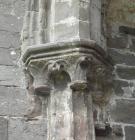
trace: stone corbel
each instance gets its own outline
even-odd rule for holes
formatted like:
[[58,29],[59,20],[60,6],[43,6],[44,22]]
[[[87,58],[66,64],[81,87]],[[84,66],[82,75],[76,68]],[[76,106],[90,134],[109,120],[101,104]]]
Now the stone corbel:
[[[26,116],[29,120],[34,119],[39,116],[48,117],[48,138],[58,140],[67,138],[73,139],[77,139],[86,140],[86,137],[91,140],[95,140],[95,132],[102,130],[99,132],[105,131],[106,134],[106,128],[108,128],[109,120],[108,115],[106,111],[106,107],[108,103],[111,96],[112,90],[112,76],[113,66],[106,54],[95,49],[94,44],[90,42],[78,42],[73,43],[69,42],[66,44],[62,43],[58,44],[49,44],[52,46],[44,46],[42,45],[37,48],[32,48],[25,53],[24,57],[26,68],[26,74],[28,78],[28,92],[32,100],[31,104],[31,108],[29,112]],[[40,48],[43,51],[39,51]],[[66,48],[63,50],[64,46]]]

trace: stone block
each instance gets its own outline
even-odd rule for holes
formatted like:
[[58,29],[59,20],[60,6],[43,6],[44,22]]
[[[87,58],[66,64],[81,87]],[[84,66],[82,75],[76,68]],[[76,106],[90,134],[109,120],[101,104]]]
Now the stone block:
[[118,66],[116,70],[117,73],[120,78],[128,80],[134,80],[135,78],[135,68],[133,67],[124,67]]
[[[75,7],[72,6],[72,3],[71,5],[69,1],[58,1],[57,3],[56,1],[55,7],[56,11],[55,9],[55,16],[56,14],[55,18],[55,22],[57,23],[61,21],[66,20],[68,18],[72,17],[76,17],[76,19],[78,15],[77,14],[76,16],[77,12],[75,12]],[[77,5],[76,6],[77,8]]]
[[0,31],[0,48],[19,48],[20,46],[20,37],[19,33],[14,33],[6,31]]
[[109,49],[108,52],[110,56],[111,56],[114,61],[114,63],[119,64],[124,64],[128,65],[133,66],[135,65],[135,56],[133,54],[129,53],[125,53],[124,51],[120,51],[116,49]]
[[126,136],[125,140],[134,140],[135,138],[135,127],[127,126],[125,128],[125,138]]
[[129,26],[120,26],[119,28],[119,32],[122,33],[131,35],[135,35],[135,28],[133,28]]
[[111,119],[115,122],[127,123],[131,124],[135,124],[135,100],[120,99],[116,99],[114,105],[113,103],[110,107]]
[[130,45],[130,49],[131,51],[135,51],[135,39],[132,39],[132,45]]
[[6,119],[2,117],[0,117],[0,140],[8,140],[8,123],[7,119]]
[[128,82],[123,81],[119,80],[114,80],[113,84],[114,82],[114,90],[116,95],[121,96],[125,93],[124,92],[122,88],[123,87],[125,87],[129,86]]
[[[22,21],[23,19],[25,7],[25,1],[23,0],[18,0],[14,2],[14,12],[16,16],[19,21],[21,24],[22,26],[22,22],[24,21]],[[21,21],[21,22],[20,22],[20,21]]]
[[134,84],[126,81],[118,80],[114,80],[113,83],[113,88],[115,92],[116,95],[120,97],[122,96],[125,97],[134,97],[134,91],[133,93]]
[[88,21],[88,23],[86,22],[80,22],[79,25],[79,35],[81,39],[88,40],[90,39],[90,26],[89,28],[90,24]]
[[20,87],[24,82],[24,77],[22,75],[22,70],[15,66],[3,66],[5,65],[2,66],[1,64],[0,69],[0,85],[11,86],[15,86],[16,88],[16,86]]
[[12,8],[13,0],[9,1],[11,0],[4,0],[6,1],[1,0],[0,3],[0,13],[3,14],[10,14],[12,10],[13,6]]
[[55,25],[55,41],[59,41],[68,40],[75,38],[75,37],[79,37],[79,25],[77,21],[76,23],[76,19],[72,18],[74,19],[69,19],[70,21],[69,23],[68,20],[60,24]]
[[22,25],[22,23],[20,26],[20,22],[19,24],[17,17],[13,15],[0,15],[0,30],[5,31],[16,33],[21,31]]
[[47,138],[47,120],[45,119],[41,119],[30,122],[31,121],[27,122],[25,120],[17,118],[19,119],[13,119],[11,118],[9,121],[8,136],[9,137],[8,140],[46,140]]
[[0,115],[4,115],[8,116],[6,115],[15,116],[23,116],[26,112],[26,111],[28,108],[28,101],[27,97],[26,90],[20,88],[14,87],[0,86]]
[[96,137],[96,140],[123,140],[123,138],[119,137],[112,136],[108,137]]
[[90,9],[89,4],[90,6],[89,0],[88,2],[80,0],[80,4],[79,15],[79,19],[82,21],[89,21],[89,16],[91,15],[89,13]]
[[119,36],[109,37],[107,41],[107,46],[110,48],[123,49],[127,48],[128,46],[128,36],[124,35]]
[[0,48],[0,65],[7,65],[5,66],[9,65],[12,66],[10,65],[15,65],[16,63],[16,61],[18,57],[15,51],[16,50],[10,49],[6,49]]
[[[100,136],[96,136],[96,140],[123,140],[123,131],[120,125],[114,125],[112,126],[112,130],[110,134],[111,135],[103,136],[105,135]],[[107,129],[106,131],[108,131]]]

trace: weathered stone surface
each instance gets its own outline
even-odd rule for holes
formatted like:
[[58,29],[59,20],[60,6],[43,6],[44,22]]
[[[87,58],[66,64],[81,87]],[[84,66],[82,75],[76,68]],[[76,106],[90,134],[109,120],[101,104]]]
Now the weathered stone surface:
[[24,79],[21,74],[22,72],[22,70],[15,66],[0,66],[0,73],[1,71],[0,76],[0,85],[15,86],[16,86],[20,87],[22,83],[25,83],[23,81]]
[[110,48],[123,49],[127,48],[128,46],[128,36],[124,35],[123,36],[121,35],[122,36],[118,36],[110,37],[108,38],[108,42],[107,46]]
[[22,28],[22,24],[20,23],[19,22],[16,16],[10,15],[0,15],[0,30],[4,31],[2,30],[11,32],[15,33],[20,32],[21,28]]
[[130,47],[131,51],[135,51],[135,39],[132,39],[132,45],[130,45]]
[[134,85],[135,84],[126,81],[118,80],[114,80],[113,84],[114,82],[113,86],[114,84],[114,90],[116,95],[119,96],[130,97],[134,97],[134,91],[133,93]]
[[119,29],[120,33],[122,33],[131,35],[135,35],[135,28],[133,28],[129,26],[120,26]]
[[126,53],[125,51],[121,50],[121,51],[117,49],[109,49],[108,52],[112,58],[114,60],[115,64],[124,64],[134,66],[135,64],[135,55],[131,53]]
[[134,140],[135,138],[135,127],[134,127],[129,126],[125,127],[125,135],[126,139],[124,140]]
[[134,27],[135,23],[135,19],[133,18],[134,16],[134,1],[130,0],[115,0],[107,2],[110,4],[108,4],[107,13],[108,11],[107,16],[107,18],[109,25],[113,25],[114,27],[114,24],[118,26],[120,25],[123,26],[121,25],[127,26]]
[[9,121],[8,136],[8,140],[19,140],[17,139],[24,140],[46,140],[47,138],[47,119],[41,119],[30,122],[27,122],[23,119],[18,119],[20,118],[12,119],[12,117]]
[[118,137],[123,137],[124,136],[122,128],[120,125],[113,125],[112,128],[112,134]]
[[25,113],[28,107],[28,101],[26,93],[26,90],[20,88],[10,87],[4,86],[0,86],[0,115],[4,115],[7,116],[5,115],[18,116],[23,116]]
[[116,122],[120,122],[132,124],[135,124],[135,112],[134,114],[135,110],[135,101],[133,100],[128,100],[124,99],[126,100],[122,99],[118,99],[114,102],[116,103],[110,106],[111,110],[110,108],[111,115],[111,119]]
[[15,51],[16,50],[10,49],[6,49],[0,48],[0,65],[5,65],[9,66],[17,64],[16,63],[17,57],[18,57]]
[[112,128],[112,130],[109,136],[98,136],[97,135],[96,140],[123,140],[123,131],[121,126],[119,125],[113,125]]
[[124,67],[118,66],[116,71],[118,75],[120,78],[130,80],[134,80],[135,78],[135,68],[133,67]]
[[14,0],[0,0],[0,13],[3,14],[15,15],[23,17],[24,11],[24,0],[16,0],[18,1]]
[[123,140],[123,138],[114,136],[109,136],[111,137],[96,137],[96,140]]
[[8,140],[8,123],[7,119],[6,119],[2,117],[0,117],[0,140]]
[[0,48],[19,48],[20,44],[19,39],[20,41],[20,37],[19,33],[14,33],[6,31],[2,30],[4,31],[0,31]]

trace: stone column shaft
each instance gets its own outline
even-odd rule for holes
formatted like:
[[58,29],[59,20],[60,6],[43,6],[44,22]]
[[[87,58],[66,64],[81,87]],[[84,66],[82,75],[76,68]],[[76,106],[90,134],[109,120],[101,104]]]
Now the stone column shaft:
[[[31,78],[30,83],[28,86],[28,92],[34,99],[31,112],[26,116],[29,118],[34,118],[40,116],[44,117],[47,116],[48,120],[48,133],[47,140],[95,140],[95,125],[93,111],[93,105],[97,103],[99,108],[107,103],[110,92],[112,65],[113,65],[104,48],[106,45],[104,37],[102,33],[101,16],[101,6],[102,0],[29,0],[28,8],[25,15],[24,25],[22,33],[22,59],[27,70]],[[48,114],[43,112],[48,108]],[[46,99],[49,102],[46,104]],[[104,123],[104,119],[101,121]]]

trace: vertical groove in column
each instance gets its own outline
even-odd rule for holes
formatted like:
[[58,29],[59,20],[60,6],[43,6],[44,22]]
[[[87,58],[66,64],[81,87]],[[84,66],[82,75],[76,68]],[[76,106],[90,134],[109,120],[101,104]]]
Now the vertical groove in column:
[[29,28],[30,36],[30,45],[32,45],[36,44],[37,36],[37,24],[38,10],[39,9],[38,4],[38,0],[32,0],[31,3],[31,8],[30,6],[31,11],[30,16],[30,24],[29,22],[30,26],[30,30]]
[[46,29],[47,23],[46,21],[47,17],[46,19],[47,15],[47,11],[46,13],[47,9],[46,11],[47,5],[47,1],[45,0],[39,0],[39,11],[38,22],[39,26],[38,24],[39,28],[39,34],[38,32],[39,37],[39,40],[38,40],[40,44],[42,44],[46,42]]
[[22,46],[29,46],[29,30],[30,16],[30,5],[31,1],[29,0],[28,0],[26,2],[26,11],[24,16],[23,27],[21,37],[22,42]]

